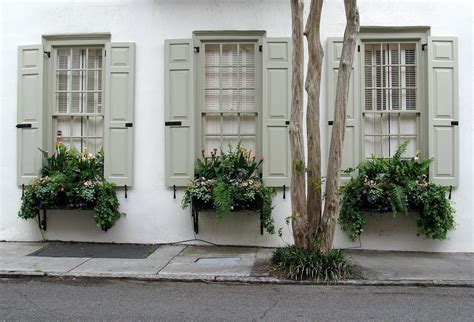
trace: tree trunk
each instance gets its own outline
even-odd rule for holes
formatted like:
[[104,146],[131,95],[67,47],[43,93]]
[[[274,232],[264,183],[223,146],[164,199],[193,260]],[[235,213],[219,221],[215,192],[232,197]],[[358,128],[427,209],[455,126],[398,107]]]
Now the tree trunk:
[[291,175],[292,230],[296,247],[301,248],[307,248],[307,242],[308,238],[307,231],[306,198],[305,183],[305,167],[304,163],[305,159],[303,132],[303,111],[302,107],[303,101],[303,85],[304,77],[303,73],[304,57],[303,32],[303,0],[291,0],[292,28],[293,56],[292,67],[292,99],[290,129],[291,164],[292,166]]
[[344,0],[346,16],[346,27],[344,36],[342,53],[338,71],[334,119],[328,163],[326,187],[326,197],[324,210],[324,214],[321,226],[322,237],[320,250],[324,252],[330,250],[332,247],[339,211],[339,195],[338,191],[341,168],[341,161],[346,123],[347,105],[349,93],[350,78],[355,51],[355,47],[359,32],[359,14],[357,6],[357,0]]
[[312,0],[309,14],[306,25],[305,33],[308,43],[308,54],[309,54],[307,75],[306,79],[305,88],[308,95],[306,118],[308,162],[307,169],[307,206],[308,228],[308,248],[314,250],[317,246],[316,241],[321,219],[322,204],[321,193],[321,158],[320,135],[320,106],[319,101],[320,97],[321,77],[322,64],[324,53],[321,43],[320,36],[320,23],[323,0]]

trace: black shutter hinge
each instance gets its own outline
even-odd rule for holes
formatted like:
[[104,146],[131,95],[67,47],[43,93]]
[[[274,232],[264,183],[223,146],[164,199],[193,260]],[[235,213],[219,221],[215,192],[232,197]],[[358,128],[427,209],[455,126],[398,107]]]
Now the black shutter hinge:
[[328,125],[333,125],[333,121],[328,121]]
[[427,43],[423,44],[421,46],[422,51],[426,50],[425,49],[426,46],[427,48]]
[[358,52],[360,52],[360,45],[357,46]]
[[107,51],[105,49],[104,51],[104,55],[106,58],[106,55]]
[[17,128],[31,128],[32,126],[32,124],[27,124],[19,123],[21,124],[17,124],[16,127]]
[[49,51],[44,51],[44,55],[45,55],[49,58],[51,58],[51,52]]
[[133,127],[133,123],[129,122],[130,123],[125,123],[125,127]]
[[259,45],[259,52],[263,52],[263,45]]
[[451,121],[451,125],[454,126],[455,126],[459,125],[459,121]]
[[194,47],[194,53],[199,53],[200,51],[200,47]]
[[125,199],[129,198],[128,197],[127,191],[128,189],[127,185],[124,185],[124,191]]

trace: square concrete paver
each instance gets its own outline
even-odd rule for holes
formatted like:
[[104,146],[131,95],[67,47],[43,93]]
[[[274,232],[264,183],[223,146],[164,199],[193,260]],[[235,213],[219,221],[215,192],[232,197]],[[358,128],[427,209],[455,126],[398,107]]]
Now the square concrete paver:
[[116,275],[148,275],[157,274],[161,269],[167,265],[172,258],[180,253],[185,246],[171,246],[167,245],[160,247],[146,259],[128,259],[106,258],[94,258],[89,260],[71,271],[73,273],[87,273],[110,274],[112,273]]
[[[256,257],[258,248],[238,247],[194,246],[189,246],[175,258],[161,271],[159,275],[168,276],[188,276],[192,275],[203,276],[250,276]],[[225,260],[219,261],[218,258],[239,258],[238,263],[229,263],[233,261]],[[216,259],[218,260],[204,261],[202,263],[196,262],[200,259]]]
[[474,259],[463,253],[435,253],[413,252],[404,252],[362,251],[352,251],[349,252],[354,262],[360,266],[364,276],[369,279],[394,280],[474,280]]
[[69,271],[88,260],[88,258],[57,258],[35,257],[26,256],[20,257],[7,257],[0,257],[0,271],[13,272],[38,272],[61,273],[65,273]]
[[0,257],[16,257],[25,256],[30,254],[47,245],[47,243],[25,243],[5,242],[0,242]]

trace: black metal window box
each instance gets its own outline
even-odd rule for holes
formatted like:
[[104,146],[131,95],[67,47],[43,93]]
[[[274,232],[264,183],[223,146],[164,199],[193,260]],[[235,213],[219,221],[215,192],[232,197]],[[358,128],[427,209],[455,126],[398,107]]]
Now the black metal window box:
[[[194,232],[197,234],[199,233],[199,212],[215,212],[212,202],[207,203],[200,200],[196,198],[192,198],[191,203],[191,214],[193,221]],[[245,204],[235,203],[232,212],[258,212],[260,215],[260,234],[263,235],[264,228],[263,223],[262,217],[263,207],[263,199],[257,196],[255,200]]]

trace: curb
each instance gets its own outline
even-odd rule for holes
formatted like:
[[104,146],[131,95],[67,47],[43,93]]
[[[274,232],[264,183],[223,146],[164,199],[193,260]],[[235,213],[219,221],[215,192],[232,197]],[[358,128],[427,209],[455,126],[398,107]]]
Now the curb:
[[287,285],[309,285],[332,286],[386,286],[427,287],[463,287],[474,288],[474,280],[379,280],[359,279],[343,280],[334,282],[298,281],[262,276],[230,276],[208,275],[176,275],[166,274],[152,275],[148,274],[144,275],[137,274],[133,275],[128,274],[106,273],[71,273],[49,272],[23,271],[0,271],[0,278],[45,278],[68,279],[98,279],[121,280],[176,282],[193,282],[216,283],[241,284],[264,284]]

